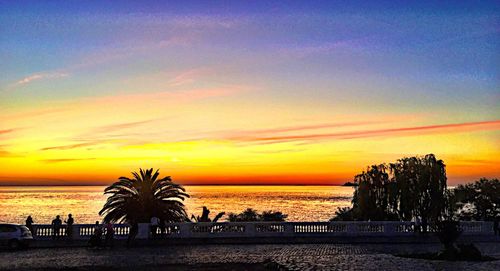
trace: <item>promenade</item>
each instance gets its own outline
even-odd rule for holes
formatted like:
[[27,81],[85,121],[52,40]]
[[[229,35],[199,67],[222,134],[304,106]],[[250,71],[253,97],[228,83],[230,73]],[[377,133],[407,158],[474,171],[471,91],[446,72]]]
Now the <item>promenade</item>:
[[[43,248],[12,252],[4,251],[0,252],[0,270],[34,270],[38,271],[59,270],[168,270],[318,270],[434,270],[500,270],[500,260],[484,262],[456,262],[434,261],[397,257],[396,254],[416,252],[420,253],[437,251],[441,248],[439,244],[293,244],[286,245],[268,244],[225,245],[172,245],[126,248],[120,246],[113,249],[65,248]],[[500,259],[500,243],[476,243],[484,254]]]

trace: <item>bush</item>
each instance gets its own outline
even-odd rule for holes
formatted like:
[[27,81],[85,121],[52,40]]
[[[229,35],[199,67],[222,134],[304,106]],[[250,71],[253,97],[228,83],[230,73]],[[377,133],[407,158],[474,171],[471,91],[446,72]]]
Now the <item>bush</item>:
[[477,247],[472,244],[461,244],[463,245],[458,245],[459,253],[459,257],[461,260],[474,261],[479,261],[483,259],[482,255],[480,251]]
[[459,222],[457,221],[445,220],[447,221],[442,221],[437,224],[438,231],[437,234],[440,241],[444,246],[445,250],[448,249],[454,248],[454,244],[457,239],[458,239],[462,232],[462,231],[459,226]]
[[459,221],[445,220],[437,223],[437,231],[438,229],[437,235],[440,241],[444,245],[444,250],[438,254],[437,259],[444,260],[449,260],[453,261],[459,259],[459,252],[457,248],[456,248],[454,244],[461,234],[461,230],[459,226]]
[[280,222],[285,221],[285,220],[288,216],[288,215],[278,211],[264,211],[263,213],[259,214],[256,210],[249,208],[239,214],[231,213],[228,216],[228,220],[231,222],[246,222],[265,221],[269,221]]
[[340,206],[335,213],[335,216],[329,221],[354,221],[355,219],[353,212],[353,209],[349,207],[344,207],[340,208]]

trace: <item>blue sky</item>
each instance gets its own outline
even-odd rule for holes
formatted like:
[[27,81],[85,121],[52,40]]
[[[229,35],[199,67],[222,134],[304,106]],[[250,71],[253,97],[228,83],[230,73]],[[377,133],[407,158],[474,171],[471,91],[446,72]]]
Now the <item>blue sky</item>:
[[[0,112],[4,117],[0,128],[6,131],[19,128],[17,117],[69,107],[84,115],[92,115],[96,111],[81,105],[111,99],[110,107],[119,106],[116,101],[140,100],[165,94],[172,99],[192,99],[196,101],[174,107],[176,112],[189,125],[174,133],[179,140],[192,139],[191,132],[210,139],[215,127],[225,131],[240,129],[245,124],[251,128],[267,129],[336,121],[373,119],[381,122],[401,118],[390,126],[396,128],[481,122],[488,122],[487,131],[471,132],[470,148],[474,149],[472,142],[484,142],[485,153],[476,154],[483,157],[494,156],[485,149],[498,149],[499,91],[500,4],[496,1],[400,1],[286,1],[139,1],[0,1]],[[53,126],[38,142],[34,149],[44,149],[47,141],[59,140],[79,146],[82,137],[57,135],[57,127],[71,126],[72,119],[61,114],[40,120],[23,119],[25,126],[35,130],[35,123],[46,123]],[[113,117],[100,125],[111,126],[131,122],[145,122],[154,117],[169,119],[171,113],[159,112],[142,115],[132,110],[121,118]],[[403,143],[413,148],[394,149],[380,156],[392,159],[397,154],[423,154],[428,151],[440,153],[439,149],[414,148],[417,141]],[[26,131],[0,144],[0,151],[15,153],[19,143],[34,131]],[[451,156],[452,160],[461,155],[451,150],[457,147],[443,138],[443,155]],[[79,128],[90,130],[96,127],[90,116]],[[139,131],[133,131],[137,138],[150,138]],[[499,172],[498,167],[489,167],[489,175]],[[364,154],[367,162],[376,153]],[[335,152],[339,146],[332,146],[328,151]],[[256,116],[251,107],[264,116]],[[226,116],[231,109],[238,113]]]

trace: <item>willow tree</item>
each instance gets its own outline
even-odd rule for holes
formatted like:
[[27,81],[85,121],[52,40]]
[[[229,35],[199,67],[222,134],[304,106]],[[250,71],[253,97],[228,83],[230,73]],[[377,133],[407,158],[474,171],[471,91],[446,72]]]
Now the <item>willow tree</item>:
[[391,164],[390,167],[395,182],[397,186],[398,201],[399,203],[397,209],[398,213],[402,220],[421,219],[424,226],[429,222],[435,223],[443,217],[446,209],[446,203],[447,179],[444,161],[436,159],[433,154],[429,154],[422,157],[419,156],[399,159],[396,163]]
[[153,173],[153,169],[144,170],[140,168],[140,173],[132,172],[133,178],[124,177],[120,177],[118,181],[114,183],[105,189],[105,194],[110,195],[99,214],[104,216],[104,221],[108,222],[120,222],[124,221],[130,223],[148,223],[152,217],[157,217],[167,222],[177,222],[188,221],[187,216],[183,202],[189,195],[185,193],[185,189],[180,185],[173,182],[170,176],[159,179],[159,169]]
[[425,226],[429,222],[437,222],[447,214],[447,190],[445,165],[442,160],[438,160],[432,153],[422,157],[420,156],[399,159],[394,163],[388,164],[373,165],[366,170],[354,177],[355,189],[352,202],[352,208],[337,209],[335,220],[399,220],[408,221],[419,218]]
[[395,198],[394,194],[395,190],[394,189],[395,185],[389,177],[387,167],[384,163],[379,165],[373,165],[365,171],[355,176],[354,183],[357,184],[353,197],[353,212],[355,217],[359,220],[396,220],[397,218],[394,211],[395,204],[394,203]]

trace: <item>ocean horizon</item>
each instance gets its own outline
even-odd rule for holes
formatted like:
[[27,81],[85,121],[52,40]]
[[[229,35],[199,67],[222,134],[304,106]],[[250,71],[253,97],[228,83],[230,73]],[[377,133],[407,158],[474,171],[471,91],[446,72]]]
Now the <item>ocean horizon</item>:
[[[201,215],[202,207],[206,206],[211,210],[211,218],[221,211],[227,213],[220,221],[225,221],[228,213],[238,213],[249,207],[261,212],[267,210],[280,211],[288,215],[287,221],[327,221],[333,217],[337,208],[350,206],[352,197],[353,188],[344,186],[322,185],[185,185],[186,190],[190,197],[184,201],[188,215]],[[108,197],[103,194],[105,186],[72,185],[74,186],[0,186],[0,222],[23,223],[27,216],[31,215],[37,224],[48,224],[57,214],[64,218],[71,213],[75,218],[75,223],[84,224],[90,224],[103,219],[98,213]]]

